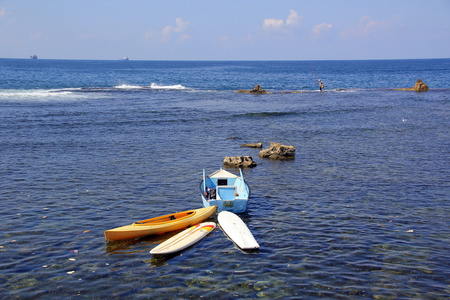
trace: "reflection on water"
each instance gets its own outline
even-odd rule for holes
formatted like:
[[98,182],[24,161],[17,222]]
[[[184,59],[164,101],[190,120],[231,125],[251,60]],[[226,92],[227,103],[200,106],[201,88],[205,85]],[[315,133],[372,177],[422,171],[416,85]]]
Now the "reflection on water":
[[[110,255],[121,254],[129,254],[141,252],[146,251],[141,249],[141,248],[145,247],[149,248],[148,252],[157,245],[163,242],[171,237],[176,234],[183,230],[176,230],[178,231],[169,232],[164,234],[158,235],[153,235],[132,239],[117,241],[107,242],[105,251]],[[135,249],[139,247],[139,250]]]

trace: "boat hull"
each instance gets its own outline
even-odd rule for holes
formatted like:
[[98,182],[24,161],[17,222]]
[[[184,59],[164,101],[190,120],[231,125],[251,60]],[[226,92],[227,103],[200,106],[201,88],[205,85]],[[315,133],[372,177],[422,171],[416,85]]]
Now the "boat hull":
[[132,224],[104,231],[105,238],[107,242],[141,237],[156,234],[162,234],[168,232],[185,228],[199,223],[205,220],[214,214],[217,208],[215,205],[208,207],[171,214],[140,221],[136,222]]
[[205,237],[211,232],[215,229],[216,225],[214,222],[205,222],[193,226],[173,236],[156,247],[149,252],[152,254],[169,254],[177,252],[189,247],[193,245]]
[[228,211],[230,211],[236,213],[243,213],[247,210],[248,200],[246,199],[224,200],[217,200],[207,199],[203,196],[202,197],[203,207],[217,206],[217,212]]

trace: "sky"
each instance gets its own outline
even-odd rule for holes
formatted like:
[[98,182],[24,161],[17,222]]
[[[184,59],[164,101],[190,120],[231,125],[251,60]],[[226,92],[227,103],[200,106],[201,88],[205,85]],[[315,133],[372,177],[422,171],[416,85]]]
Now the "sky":
[[339,60],[450,58],[450,0],[263,0],[47,0],[0,0],[0,58],[28,58],[34,54],[43,59],[73,59],[116,60],[126,56],[133,60]]

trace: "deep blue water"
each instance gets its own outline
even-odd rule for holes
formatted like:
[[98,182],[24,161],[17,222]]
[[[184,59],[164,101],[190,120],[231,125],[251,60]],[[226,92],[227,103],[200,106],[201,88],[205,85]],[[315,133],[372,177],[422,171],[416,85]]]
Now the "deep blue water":
[[[0,298],[155,298],[163,299],[204,297],[210,299],[256,298],[281,299],[317,298],[443,299],[450,297],[450,153],[450,84],[450,59],[365,61],[254,61],[250,62],[154,61],[77,61],[0,59],[0,206],[2,213],[0,241]],[[148,251],[172,234],[112,244],[105,244],[103,231],[149,217],[201,207],[198,185],[204,168],[210,173],[221,167],[223,157],[250,154],[259,165],[243,172],[252,190],[248,212],[242,216],[262,248],[256,253],[242,253],[218,228],[198,244],[177,255],[162,259],[151,256]],[[258,149],[238,147],[249,142],[263,142],[265,149],[273,142],[296,146],[296,160],[276,161],[258,158]],[[393,90],[412,86],[419,77],[432,89],[423,93]],[[273,94],[251,95],[235,93],[239,89],[252,89],[256,83]],[[325,92],[317,92],[316,78],[325,81]]]

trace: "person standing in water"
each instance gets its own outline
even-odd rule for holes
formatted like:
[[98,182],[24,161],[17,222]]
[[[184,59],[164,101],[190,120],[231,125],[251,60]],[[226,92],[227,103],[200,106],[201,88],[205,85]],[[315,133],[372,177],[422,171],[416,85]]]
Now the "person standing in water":
[[319,87],[320,91],[322,91],[324,87],[324,85],[322,81],[320,79],[319,81]]

